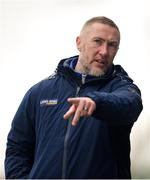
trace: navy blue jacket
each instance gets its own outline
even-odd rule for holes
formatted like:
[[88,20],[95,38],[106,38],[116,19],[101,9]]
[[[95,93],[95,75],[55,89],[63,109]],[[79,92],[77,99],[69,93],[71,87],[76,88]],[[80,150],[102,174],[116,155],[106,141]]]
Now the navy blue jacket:
[[[102,77],[95,77],[87,76],[83,84],[81,75],[77,75],[68,65],[73,58],[78,58],[78,56],[62,60],[59,64],[55,74],[33,86],[25,95],[13,120],[11,129],[8,136],[5,163],[5,170],[6,178],[35,178],[39,179],[62,178],[94,178],[106,178],[110,179],[125,178],[131,178],[130,167],[130,133],[133,125],[142,110],[142,104],[140,91],[120,65],[113,65],[112,69]],[[75,97],[75,96],[92,98],[96,103],[96,109],[91,117],[82,117],[76,127],[71,125],[71,118],[67,121],[62,118],[71,105],[67,102],[67,97]]]

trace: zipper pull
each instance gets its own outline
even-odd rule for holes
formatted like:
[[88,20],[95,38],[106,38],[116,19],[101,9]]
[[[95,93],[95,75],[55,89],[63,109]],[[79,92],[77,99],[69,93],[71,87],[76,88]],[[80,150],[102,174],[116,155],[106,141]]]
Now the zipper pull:
[[85,84],[85,80],[87,75],[86,74],[82,74],[82,84]]

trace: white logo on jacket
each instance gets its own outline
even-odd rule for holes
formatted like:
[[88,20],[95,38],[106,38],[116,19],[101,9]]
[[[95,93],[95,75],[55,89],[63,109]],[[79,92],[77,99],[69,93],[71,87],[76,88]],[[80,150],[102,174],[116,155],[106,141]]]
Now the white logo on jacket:
[[45,99],[40,101],[40,106],[46,106],[57,105],[58,101],[57,99]]

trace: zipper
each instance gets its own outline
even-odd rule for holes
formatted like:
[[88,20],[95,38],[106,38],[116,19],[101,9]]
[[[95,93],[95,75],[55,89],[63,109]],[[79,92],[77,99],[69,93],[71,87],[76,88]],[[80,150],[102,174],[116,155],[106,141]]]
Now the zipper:
[[[64,151],[63,156],[62,171],[62,179],[65,179],[66,177],[67,165],[67,161],[68,147],[69,136],[70,134],[72,124],[71,126],[71,124],[73,117],[72,115],[68,120],[69,121],[68,124],[66,133],[64,141]],[[85,84],[86,74],[82,74],[82,85]],[[80,89],[80,86],[77,86],[77,91],[76,89],[75,97],[78,97]]]
[[[63,156],[62,171],[62,179],[65,179],[66,177],[67,165],[67,161],[68,147],[68,143],[71,127],[72,125],[71,124],[73,117],[72,115],[68,120],[69,121],[68,124],[66,134],[64,140],[64,149]],[[75,97],[77,97],[79,93],[80,89],[80,86],[78,86],[76,92]]]

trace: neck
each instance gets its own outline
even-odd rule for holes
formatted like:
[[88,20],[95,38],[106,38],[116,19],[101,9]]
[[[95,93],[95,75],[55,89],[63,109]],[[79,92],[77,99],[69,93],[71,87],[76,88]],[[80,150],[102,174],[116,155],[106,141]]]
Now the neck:
[[77,63],[75,67],[75,71],[82,74],[89,74],[88,69],[86,68],[82,68],[86,66],[82,65],[82,62],[78,59]]

